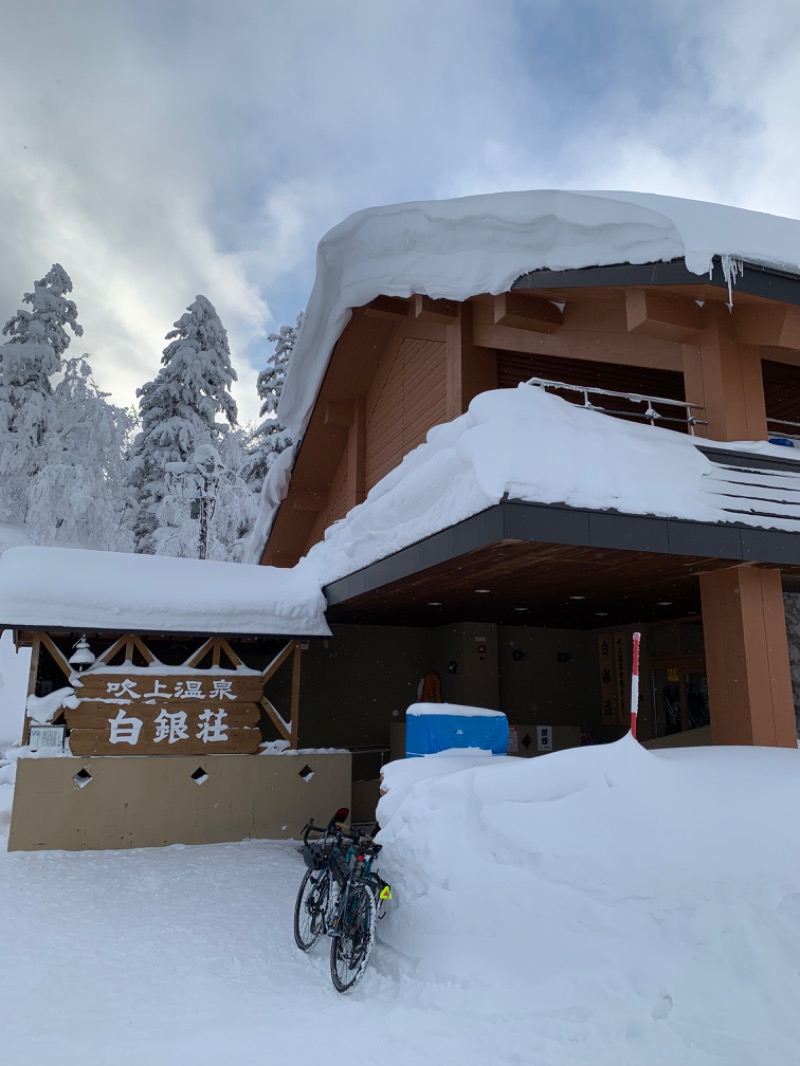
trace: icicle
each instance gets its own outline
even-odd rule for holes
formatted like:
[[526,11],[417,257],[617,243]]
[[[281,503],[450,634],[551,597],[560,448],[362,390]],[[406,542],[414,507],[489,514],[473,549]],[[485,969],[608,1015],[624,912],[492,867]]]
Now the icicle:
[[721,257],[721,264],[724,276],[728,289],[728,307],[730,312],[733,306],[732,291],[737,275],[743,276],[744,269],[742,260],[736,258],[729,254],[723,254]]

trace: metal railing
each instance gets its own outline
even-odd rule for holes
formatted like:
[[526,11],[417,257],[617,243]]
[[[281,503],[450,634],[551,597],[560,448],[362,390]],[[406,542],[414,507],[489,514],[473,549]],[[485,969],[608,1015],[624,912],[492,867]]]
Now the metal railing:
[[[767,427],[768,437],[778,437],[800,442],[800,423],[792,421],[772,418],[767,418]],[[783,427],[789,427],[785,430]]]
[[[536,377],[527,380],[527,384],[555,391],[564,390],[581,394],[583,398],[583,407],[616,417],[643,419],[652,425],[671,423],[686,427],[690,435],[694,435],[694,426],[708,424],[705,420],[699,419],[692,414],[692,410],[702,410],[702,405],[679,400],[570,384]],[[631,403],[645,405],[644,411],[614,409],[604,404],[591,402],[590,397],[606,397]],[[654,404],[679,409],[683,412],[680,417],[662,414],[654,408]]]

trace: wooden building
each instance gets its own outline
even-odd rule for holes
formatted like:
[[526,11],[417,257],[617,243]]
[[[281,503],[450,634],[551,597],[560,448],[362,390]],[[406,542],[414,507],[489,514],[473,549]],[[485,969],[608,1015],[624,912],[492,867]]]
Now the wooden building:
[[[530,382],[569,402],[623,418],[690,436],[706,463],[723,516],[712,523],[670,513],[622,513],[613,503],[592,508],[506,496],[491,507],[374,559],[326,584],[327,616],[335,637],[311,667],[320,679],[339,679],[338,695],[356,725],[338,735],[386,746],[420,676],[437,671],[445,700],[502,709],[534,752],[535,726],[550,725],[557,746],[614,739],[626,728],[630,634],[642,629],[644,654],[640,732],[647,742],[797,745],[785,608],[800,585],[800,455],[791,445],[800,434],[800,270],[787,249],[800,247],[800,223],[729,209],[644,196],[534,193],[364,211],[332,232],[320,249],[320,270],[279,413],[299,442],[281,473],[283,498],[264,520],[260,562],[290,568],[378,486],[434,428],[459,418],[478,394]],[[326,718],[313,706],[304,721],[326,734]]]

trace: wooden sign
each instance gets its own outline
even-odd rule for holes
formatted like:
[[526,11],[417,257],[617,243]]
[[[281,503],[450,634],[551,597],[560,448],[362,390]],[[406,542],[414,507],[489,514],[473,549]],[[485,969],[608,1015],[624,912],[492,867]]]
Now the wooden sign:
[[263,695],[263,686],[259,673],[236,674],[232,672],[189,671],[166,675],[144,670],[137,673],[108,670],[80,675],[80,685],[75,686],[77,699],[82,700],[108,700],[123,703],[127,702],[198,701],[219,701],[223,703],[242,701],[257,703]]
[[140,672],[109,670],[83,675],[80,686],[76,686],[77,708],[66,710],[66,720],[70,730],[70,748],[74,755],[166,755],[254,753],[261,743],[259,700],[264,692],[259,674],[240,674],[202,671],[160,675],[144,670]]

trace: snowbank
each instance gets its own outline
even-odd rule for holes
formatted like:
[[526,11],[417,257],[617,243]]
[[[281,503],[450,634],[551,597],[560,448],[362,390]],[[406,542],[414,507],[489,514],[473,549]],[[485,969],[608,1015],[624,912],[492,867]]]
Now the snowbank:
[[5,750],[13,744],[19,742],[23,733],[24,716],[30,661],[30,649],[23,649],[16,651],[10,631],[0,632],[0,762]]
[[[430,430],[426,440],[370,491],[365,501],[327,529],[324,540],[313,547],[297,569],[311,569],[322,586],[501,502],[504,496],[529,502],[563,504],[572,507],[681,518],[713,523],[737,521],[756,526],[797,531],[799,515],[783,502],[769,505],[771,516],[730,510],[738,493],[745,494],[751,489],[723,484],[724,471],[699,451],[693,438],[673,431],[625,421],[573,405],[537,387],[522,384],[518,388],[491,391],[475,397],[466,414]],[[791,478],[797,477],[795,491],[800,490],[800,466],[797,475],[782,473],[783,500]],[[782,455],[790,450],[764,444],[763,448]]]
[[55,548],[21,547],[7,550],[0,559],[0,625],[98,630],[255,635],[325,636],[331,634],[324,619],[325,602],[318,582],[307,572],[201,560]]
[[22,527],[3,522],[0,522],[0,555],[9,548],[30,545],[30,540],[26,532]]
[[[726,748],[650,753],[628,737],[616,744],[578,749],[534,759],[484,758],[463,769],[443,754],[384,767],[386,794],[379,805],[383,874],[392,882],[394,900],[381,929],[382,940],[398,951],[402,972],[445,988],[457,986],[471,1004],[488,997],[502,1013],[528,1009],[534,1048],[551,1042],[571,1048],[568,1061],[592,1062],[789,1064],[796,1061],[800,1038],[798,955],[800,951],[800,831],[795,814],[800,803],[800,753],[786,750]],[[420,780],[420,764],[433,774]]]

